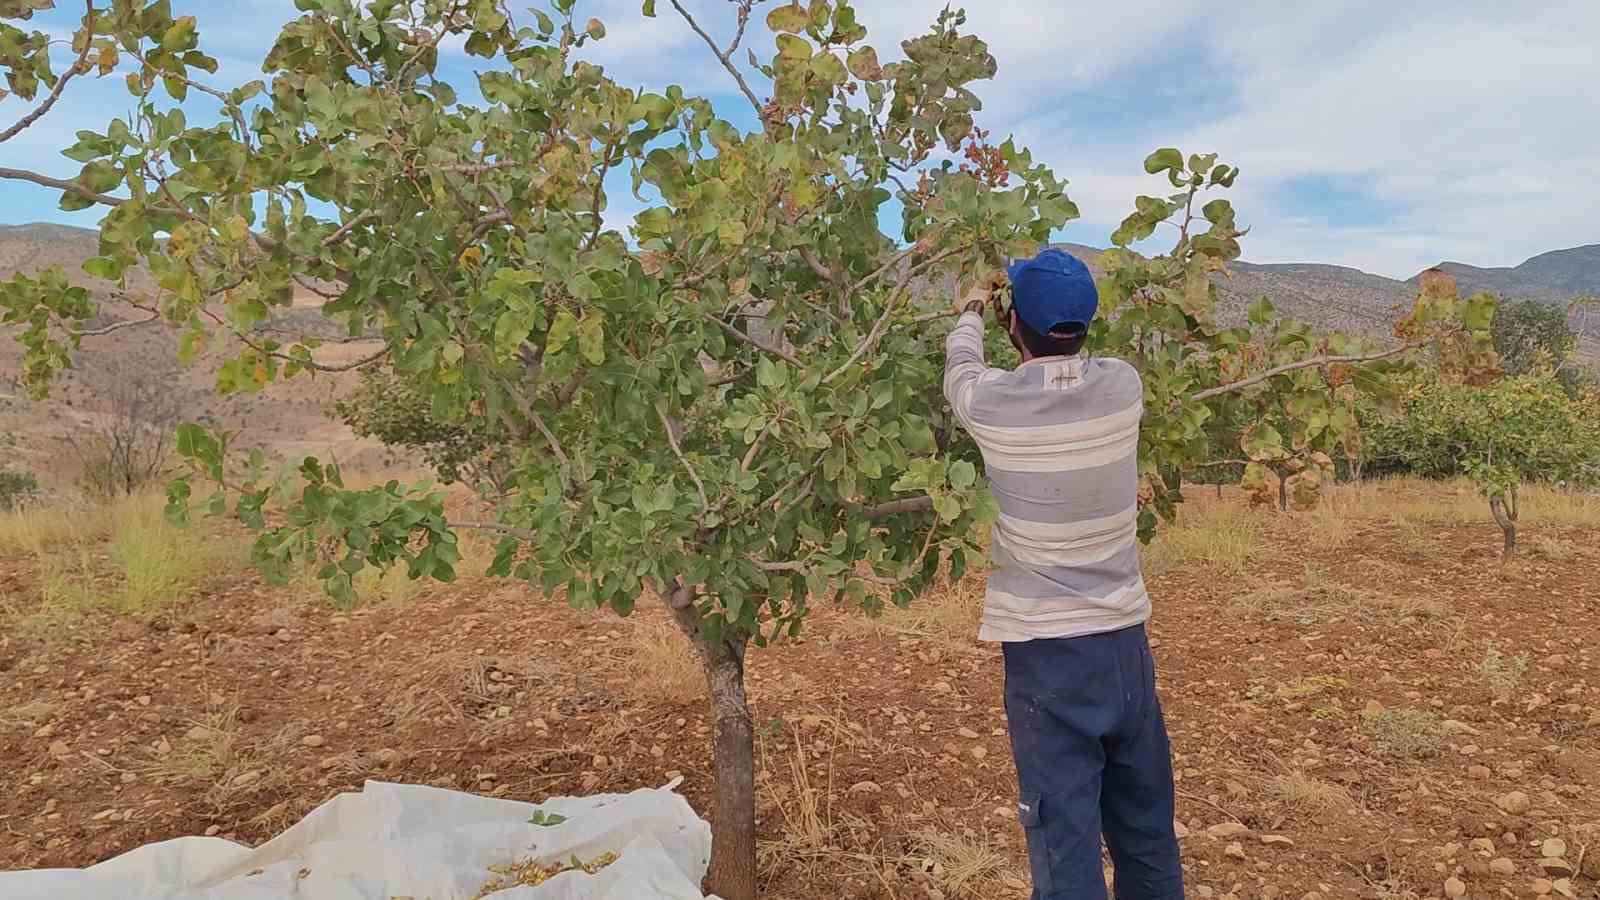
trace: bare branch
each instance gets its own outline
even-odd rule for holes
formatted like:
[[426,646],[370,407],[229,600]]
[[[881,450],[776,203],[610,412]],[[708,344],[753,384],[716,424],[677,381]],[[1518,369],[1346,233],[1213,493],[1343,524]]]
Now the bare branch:
[[748,472],[762,445],[768,436],[774,429],[779,418],[775,416],[770,418],[756,438],[751,444],[741,462],[740,472]]
[[741,44],[751,13],[755,0],[738,0],[739,11],[737,18],[737,29],[734,37],[722,55],[726,57],[731,57]]
[[784,349],[761,342],[712,314],[706,317],[731,336],[740,341],[797,366],[802,365],[799,359]]
[[322,246],[326,248],[336,245],[347,237],[351,230],[375,216],[371,211],[365,211],[350,219],[322,241]]
[[123,329],[141,326],[159,321],[161,317],[160,311],[153,311],[147,318],[117,322],[100,328],[74,331],[70,332],[73,336],[78,338],[104,336]]
[[60,98],[68,82],[82,72],[87,70],[87,58],[93,46],[94,23],[97,13],[92,0],[86,0],[86,16],[80,31],[84,34],[84,46],[74,63],[59,77],[49,95],[36,107],[11,126],[0,132],[0,143],[7,141],[31,125],[46,114]]
[[531,530],[509,526],[500,523],[484,522],[452,522],[446,523],[449,528],[456,529],[484,530],[513,536],[525,541],[535,541],[538,537],[537,533]]
[[868,334],[847,360],[824,379],[824,383],[830,382],[854,365],[877,343],[887,329],[890,318],[907,292],[905,288],[911,278],[945,258],[955,253],[959,248],[952,247],[940,252],[917,266],[908,269],[902,277],[885,305],[885,309]]
[[722,51],[711,36],[705,32],[693,17],[678,0],[671,0],[673,6],[691,27],[704,41],[726,70],[731,74],[759,117],[763,117],[763,105],[751,88],[737,67],[731,60],[730,55]]
[[1203,390],[1183,400],[1186,402],[1195,402],[1244,390],[1286,373],[1298,370],[1336,364],[1356,364],[1379,361],[1402,355],[1412,350],[1431,344],[1442,335],[1437,335],[1420,341],[1411,342],[1386,351],[1363,355],[1319,356],[1274,367],[1240,381]]
[[703,526],[704,519],[711,508],[703,482],[685,456],[679,443],[673,423],[659,406],[656,411],[664,428],[670,448],[689,475],[696,487],[701,509],[700,520],[699,524]]
[[93,191],[76,181],[56,178],[27,170],[0,167],[0,179],[27,181],[45,187],[59,189],[102,204],[115,207],[127,202],[125,199]]
[[933,498],[928,496],[922,496],[887,502],[873,506],[846,505],[846,510],[852,514],[870,520],[875,520],[903,513],[930,511],[933,507]]

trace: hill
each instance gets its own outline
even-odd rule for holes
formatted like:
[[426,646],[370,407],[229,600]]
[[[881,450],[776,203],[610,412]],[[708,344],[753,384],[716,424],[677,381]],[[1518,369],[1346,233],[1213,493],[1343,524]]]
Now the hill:
[[[176,337],[172,330],[156,325],[120,329],[110,334],[84,338],[73,369],[56,382],[49,399],[38,403],[27,398],[16,384],[22,352],[7,330],[0,334],[0,441],[10,442],[7,453],[17,465],[58,483],[71,482],[78,474],[78,461],[69,440],[89,438],[118,413],[109,397],[157,396],[180,407],[182,419],[201,421],[237,434],[238,447],[258,447],[279,460],[332,451],[345,463],[381,458],[384,450],[374,442],[356,439],[343,424],[330,420],[324,409],[354,382],[353,374],[301,376],[262,394],[218,395],[213,389],[220,363],[239,348],[222,345],[187,368],[176,367]],[[54,266],[62,267],[73,282],[89,289],[101,302],[101,315],[90,327],[147,319],[148,314],[119,301],[115,284],[84,275],[80,263],[98,253],[98,236],[94,230],[51,224],[0,225],[0,278]],[[268,327],[331,337],[337,333],[314,306],[321,301],[310,293],[296,299],[296,308],[276,315]],[[140,270],[129,272],[129,295],[149,297],[156,285]],[[342,352],[368,350],[364,344],[319,349],[318,356],[336,362]]]
[[[1515,267],[1484,268],[1447,260],[1437,266],[1454,277],[1464,293],[1487,292],[1514,299],[1529,299],[1562,304],[1579,295],[1600,295],[1600,243],[1538,254]],[[1407,284],[1416,284],[1420,274],[1409,280]]]

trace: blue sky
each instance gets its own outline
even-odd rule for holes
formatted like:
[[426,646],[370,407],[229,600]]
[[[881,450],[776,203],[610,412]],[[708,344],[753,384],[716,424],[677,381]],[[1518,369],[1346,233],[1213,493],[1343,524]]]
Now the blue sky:
[[[1513,4],[1472,0],[1320,0],[1315,5],[1249,0],[1223,5],[1182,0],[1127,0],[1090,7],[1051,0],[972,0],[968,28],[986,39],[1000,64],[999,76],[979,90],[987,105],[978,123],[999,136],[1012,134],[1065,178],[1085,217],[1064,230],[1060,238],[1100,246],[1139,192],[1160,193],[1160,182],[1141,174],[1142,157],[1158,145],[1218,154],[1244,169],[1232,197],[1250,231],[1245,257],[1258,262],[1318,261],[1404,278],[1441,259],[1509,266],[1542,251],[1600,241],[1592,213],[1592,173],[1600,170],[1600,106],[1588,96],[1600,79],[1600,4],[1592,0],[1528,0]],[[660,88],[671,82],[712,98],[730,119],[747,125],[750,113],[705,48],[663,0],[658,19],[644,19],[637,0],[577,0],[576,16],[602,18],[610,33],[589,55],[625,83]],[[296,14],[291,0],[172,0],[176,12],[197,15],[204,46],[224,63],[213,82],[231,86],[255,77],[277,28]],[[71,177],[78,166],[58,155],[79,128],[99,129],[129,106],[119,79],[80,80],[51,115],[0,148],[0,163]],[[856,0],[858,13],[883,57],[934,19],[944,0]],[[93,226],[96,212],[58,212],[53,191],[0,182],[0,223],[54,221]],[[732,33],[732,5],[725,0],[687,0],[688,7],[719,37]],[[82,12],[66,8],[36,19],[64,35]],[[457,52],[446,62],[456,85],[470,84],[471,61]],[[25,105],[12,97],[0,102],[0,128],[18,119]],[[613,215],[627,217],[632,202],[625,189],[613,192]],[[770,48],[770,36],[754,26],[746,45]]]

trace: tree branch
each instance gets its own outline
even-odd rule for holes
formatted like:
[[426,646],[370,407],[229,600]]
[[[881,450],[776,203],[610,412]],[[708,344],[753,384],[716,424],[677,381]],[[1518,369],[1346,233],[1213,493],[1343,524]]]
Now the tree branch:
[[881,338],[894,311],[898,308],[901,298],[906,295],[906,285],[913,276],[954,253],[961,248],[948,248],[906,271],[885,306],[884,310],[866,337],[845,362],[823,379],[824,383],[830,382],[859,361]]
[[30,182],[45,187],[59,189],[102,204],[115,207],[127,202],[125,199],[93,191],[78,182],[56,178],[27,170],[0,167],[0,179],[18,180]]
[[728,334],[740,341],[769,354],[784,360],[798,367],[802,365],[801,361],[791,353],[781,348],[766,344],[713,315],[707,317]]
[[161,320],[161,314],[157,311],[153,311],[147,318],[117,322],[100,328],[70,332],[75,338],[104,336],[120,330],[149,324]]
[[711,36],[703,30],[699,24],[678,0],[670,0],[673,6],[691,27],[704,41],[726,70],[731,74],[759,117],[763,117],[763,105],[738,69],[732,62],[729,55],[721,50]]
[[869,520],[875,520],[903,513],[928,511],[933,509],[933,499],[927,495],[888,502],[872,506],[863,506],[856,504],[849,504],[845,507],[848,512]]
[[84,35],[84,46],[74,63],[59,77],[49,95],[36,107],[11,126],[0,132],[0,143],[9,140],[49,112],[62,95],[68,82],[77,75],[86,70],[88,54],[93,47],[94,23],[97,13],[92,0],[86,0],[86,9],[85,20],[81,30]]
[[446,522],[447,526],[453,529],[465,529],[491,531],[516,537],[529,542],[536,540],[538,536],[536,532],[526,529],[489,522]]
[[658,407],[656,411],[666,433],[670,448],[689,475],[695,485],[700,503],[701,511],[697,527],[703,527],[705,517],[710,509],[710,503],[703,482],[685,456],[681,448],[672,423],[662,409]]
[[1264,382],[1279,375],[1298,370],[1336,364],[1356,364],[1379,361],[1397,356],[1433,343],[1440,335],[1436,335],[1421,341],[1411,342],[1390,350],[1372,354],[1361,355],[1321,356],[1277,366],[1240,381],[1207,389],[1185,398],[1183,402],[1197,402],[1230,393],[1241,391]]

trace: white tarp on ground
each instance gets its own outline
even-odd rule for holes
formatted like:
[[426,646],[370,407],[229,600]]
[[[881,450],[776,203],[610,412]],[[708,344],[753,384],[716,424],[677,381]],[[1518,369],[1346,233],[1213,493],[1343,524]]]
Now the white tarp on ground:
[[[0,900],[471,900],[495,875],[489,868],[531,858],[547,864],[577,858],[584,863],[614,852],[618,858],[592,875],[577,870],[560,874],[537,886],[524,885],[491,894],[494,900],[707,900],[698,888],[708,866],[711,836],[709,827],[671,787],[581,798],[554,798],[537,805],[421,786],[368,782],[360,793],[339,794],[272,840],[253,850],[219,838],[187,837],[144,846],[88,868],[0,872]],[[535,811],[566,818],[554,826],[531,824]]]

